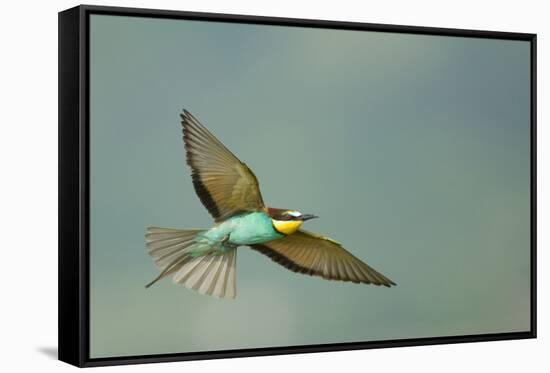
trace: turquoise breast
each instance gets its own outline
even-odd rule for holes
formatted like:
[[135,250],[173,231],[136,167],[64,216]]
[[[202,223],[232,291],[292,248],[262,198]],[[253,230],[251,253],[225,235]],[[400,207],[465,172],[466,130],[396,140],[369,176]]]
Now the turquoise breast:
[[229,235],[229,243],[236,245],[249,245],[263,243],[284,237],[284,235],[276,231],[269,216],[262,212],[254,212],[235,216],[214,227],[205,233],[204,236],[214,241],[222,240]]

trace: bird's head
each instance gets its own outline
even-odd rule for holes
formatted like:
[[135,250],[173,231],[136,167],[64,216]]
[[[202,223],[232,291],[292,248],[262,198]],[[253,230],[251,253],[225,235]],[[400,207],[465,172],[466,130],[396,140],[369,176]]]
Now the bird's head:
[[268,211],[269,216],[271,217],[274,228],[280,233],[285,235],[289,235],[297,231],[303,223],[304,221],[312,219],[318,217],[310,214],[303,214],[299,211],[282,209],[269,208]]

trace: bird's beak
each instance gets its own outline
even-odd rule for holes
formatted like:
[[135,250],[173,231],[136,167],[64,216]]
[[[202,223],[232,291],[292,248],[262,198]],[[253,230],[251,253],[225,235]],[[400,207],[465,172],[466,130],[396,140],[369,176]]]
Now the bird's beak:
[[304,221],[316,218],[318,218],[318,216],[310,214],[304,214],[301,216],[301,220]]

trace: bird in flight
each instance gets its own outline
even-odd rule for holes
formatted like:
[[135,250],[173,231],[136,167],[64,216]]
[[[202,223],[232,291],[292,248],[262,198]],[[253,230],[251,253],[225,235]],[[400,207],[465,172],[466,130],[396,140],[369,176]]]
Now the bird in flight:
[[317,217],[294,210],[267,207],[264,203],[257,179],[253,172],[228,149],[188,111],[184,109],[181,118],[187,163],[190,167],[193,185],[200,200],[215,220],[215,225],[209,229],[184,229],[148,227],[145,236],[147,249],[160,271],[159,275],[145,286],[148,287],[164,277],[173,275],[173,282],[205,294],[221,298],[236,298],[236,255],[238,246],[247,246],[269,257],[274,261],[294,272],[316,276],[326,279],[378,285],[391,286],[396,284],[350,253],[335,240],[300,229],[304,222]]

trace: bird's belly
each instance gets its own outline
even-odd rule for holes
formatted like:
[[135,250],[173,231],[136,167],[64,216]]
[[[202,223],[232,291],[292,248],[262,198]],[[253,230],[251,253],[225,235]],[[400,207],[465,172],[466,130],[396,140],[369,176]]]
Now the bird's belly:
[[271,241],[283,237],[283,236],[275,232],[259,231],[251,231],[247,229],[242,230],[240,229],[231,233],[229,242],[236,245],[250,245],[263,243]]
[[263,213],[258,212],[248,214],[233,218],[228,221],[232,226],[231,232],[229,236],[229,243],[236,245],[250,245],[263,243],[284,237],[274,229],[271,219]]

